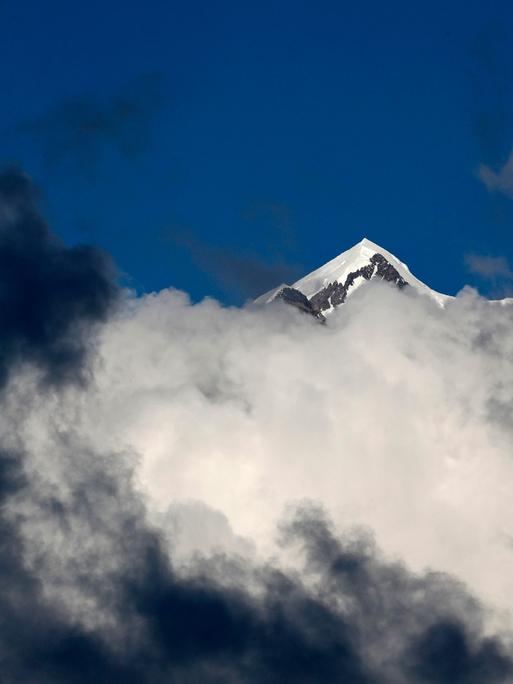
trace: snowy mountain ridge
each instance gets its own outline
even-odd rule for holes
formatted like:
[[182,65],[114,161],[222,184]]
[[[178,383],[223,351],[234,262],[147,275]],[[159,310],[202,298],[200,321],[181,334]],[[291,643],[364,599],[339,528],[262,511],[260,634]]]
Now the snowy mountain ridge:
[[400,289],[406,286],[411,286],[421,293],[430,297],[443,307],[452,297],[434,291],[415,277],[406,265],[385,249],[365,238],[357,244],[291,285],[282,284],[258,298],[255,303],[262,304],[281,299],[313,315],[322,320],[349,297],[364,283],[376,278],[392,282]]

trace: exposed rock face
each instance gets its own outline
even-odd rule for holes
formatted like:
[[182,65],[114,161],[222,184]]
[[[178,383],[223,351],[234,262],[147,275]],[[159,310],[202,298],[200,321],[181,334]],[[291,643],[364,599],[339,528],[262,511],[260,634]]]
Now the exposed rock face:
[[309,302],[314,311],[320,312],[339,305],[343,303],[347,295],[347,289],[345,285],[336,281],[329,284],[316,294],[312,296]]
[[374,278],[380,278],[385,281],[392,282],[401,289],[408,284],[391,263],[381,253],[376,253],[369,257],[369,263],[349,273],[343,282],[335,281],[328,284],[309,298],[297,288],[286,286],[281,287],[272,297],[272,301],[280,299],[304,312],[313,316],[322,322],[326,321],[323,312],[339,306],[344,303],[351,288],[360,277],[368,281]]
[[283,288],[275,295],[274,300],[281,299],[287,303],[294,306],[304,312],[312,315],[323,320],[325,319],[320,312],[314,310],[311,303],[305,295],[297,289],[288,286]]
[[314,313],[318,313],[340,305],[345,301],[349,290],[358,278],[362,277],[368,281],[374,277],[378,277],[389,282],[394,282],[401,290],[407,283],[394,267],[387,261],[383,255],[376,253],[369,259],[369,264],[349,274],[343,284],[337,281],[329,284],[310,298],[309,303]]

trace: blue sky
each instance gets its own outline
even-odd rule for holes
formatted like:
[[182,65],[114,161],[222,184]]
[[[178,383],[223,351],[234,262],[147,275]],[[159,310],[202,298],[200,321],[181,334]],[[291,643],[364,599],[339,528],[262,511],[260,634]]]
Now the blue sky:
[[283,280],[292,280],[313,269],[366,236],[406,261],[414,273],[434,288],[452,294],[469,282],[488,295],[510,287],[513,258],[513,171],[506,166],[513,144],[513,7],[510,2],[333,2],[328,0],[267,2],[145,1],[69,3],[62,0],[3,0],[0,4],[0,63],[2,162],[20,164],[41,186],[45,213],[55,230],[68,242],[95,242],[110,251],[131,285],[144,292],[172,285],[189,291],[195,300],[209,294],[234,304]]

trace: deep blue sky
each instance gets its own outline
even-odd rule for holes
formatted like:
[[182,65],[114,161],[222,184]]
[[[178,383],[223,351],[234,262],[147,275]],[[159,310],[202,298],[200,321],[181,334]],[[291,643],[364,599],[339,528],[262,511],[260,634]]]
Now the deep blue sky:
[[94,241],[109,250],[131,284],[143,292],[173,285],[189,291],[195,300],[207,294],[235,303],[281,280],[292,279],[312,270],[365,236],[397,254],[416,275],[436,289],[453,294],[466,282],[490,288],[465,269],[464,254],[503,257],[513,264],[513,198],[488,191],[475,172],[482,163],[497,171],[506,162],[513,144],[513,6],[511,1],[300,1],[149,0],[139,1],[0,0],[0,69],[2,161],[19,163],[42,187],[45,215],[67,242]]

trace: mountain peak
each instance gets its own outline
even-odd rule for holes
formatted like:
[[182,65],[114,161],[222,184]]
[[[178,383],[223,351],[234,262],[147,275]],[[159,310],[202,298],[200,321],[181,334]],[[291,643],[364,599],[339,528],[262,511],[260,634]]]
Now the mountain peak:
[[[298,290],[310,299],[326,288],[335,283],[345,286],[346,282],[350,280],[346,289],[347,295],[351,294],[366,281],[376,275],[388,280],[394,280],[399,283],[403,281],[425,294],[429,294],[442,306],[447,297],[432,290],[413,275],[407,266],[391,253],[377,244],[365,237],[362,240],[349,249],[343,252],[322,266],[295,282],[292,287]],[[379,254],[396,273],[396,276],[389,270],[388,275],[384,276],[383,265],[378,270],[376,260],[372,258]],[[373,261],[377,267],[368,278],[368,272]],[[362,277],[352,277],[357,274]]]
[[290,286],[284,284],[263,295],[256,300],[257,303],[265,303],[278,299],[282,299],[322,319],[341,304],[359,287],[367,281],[376,278],[394,283],[400,289],[409,284],[420,292],[436,300],[440,307],[444,305],[448,297],[432,290],[414,276],[406,265],[385,249],[365,237],[361,241],[294,283]]
[[360,245],[372,247],[377,246],[365,237],[358,243]]

